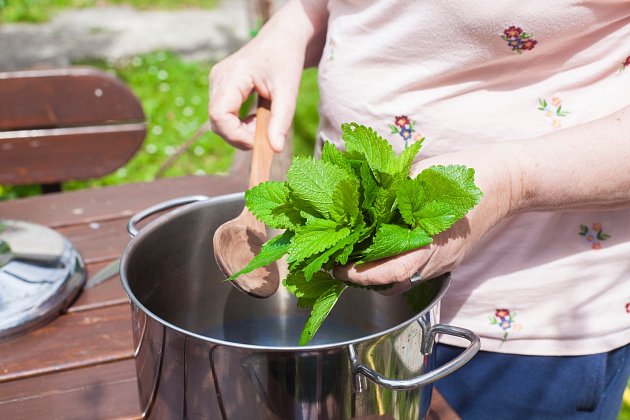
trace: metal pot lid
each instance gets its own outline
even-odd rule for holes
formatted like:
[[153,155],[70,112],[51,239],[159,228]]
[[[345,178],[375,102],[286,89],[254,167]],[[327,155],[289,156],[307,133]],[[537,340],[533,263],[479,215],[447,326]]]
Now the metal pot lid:
[[67,238],[51,229],[41,225],[22,221],[10,220],[0,220],[0,340],[16,335],[41,325],[53,319],[66,309],[81,290],[86,279],[85,266],[79,253]]

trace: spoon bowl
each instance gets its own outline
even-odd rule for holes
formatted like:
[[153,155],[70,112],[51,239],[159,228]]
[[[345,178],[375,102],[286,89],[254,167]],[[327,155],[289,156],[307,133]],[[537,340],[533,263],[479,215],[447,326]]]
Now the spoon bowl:
[[[239,216],[221,225],[215,232],[213,239],[215,260],[222,271],[228,278],[241,270],[259,253],[262,246],[267,240],[265,225],[256,219],[246,207]],[[270,116],[270,101],[264,98],[259,97],[256,115],[256,127],[249,183],[249,189],[269,179],[273,152],[269,143],[268,134],[268,127]],[[274,294],[279,287],[279,269],[275,262],[267,266],[256,269],[231,281],[232,285],[241,291],[255,297],[265,298]]]

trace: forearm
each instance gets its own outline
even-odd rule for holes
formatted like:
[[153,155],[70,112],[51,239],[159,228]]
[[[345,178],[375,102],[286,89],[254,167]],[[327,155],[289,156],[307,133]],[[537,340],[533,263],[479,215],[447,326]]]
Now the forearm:
[[288,39],[292,40],[294,47],[305,51],[304,62],[304,68],[316,66],[319,62],[325,42],[328,17],[327,0],[291,0],[278,11],[260,31],[261,38],[280,36],[284,42]]
[[603,119],[559,131],[534,139],[501,143],[492,146],[475,148],[436,156],[418,162],[412,170],[412,177],[429,166],[455,164],[465,165],[475,169],[475,182],[484,193],[480,206],[472,211],[484,213],[483,221],[477,223],[485,231],[506,216],[520,212],[589,209],[596,210],[630,208],[630,106]]
[[576,209],[610,209],[630,207],[630,106],[618,112],[599,120],[551,133],[536,139],[508,144],[504,148],[502,154],[506,159],[512,175],[512,212],[547,210]]

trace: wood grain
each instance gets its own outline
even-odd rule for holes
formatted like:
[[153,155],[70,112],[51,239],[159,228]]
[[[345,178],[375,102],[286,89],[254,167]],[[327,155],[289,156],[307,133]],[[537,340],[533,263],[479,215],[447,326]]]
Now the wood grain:
[[[89,289],[84,289],[70,308],[69,307],[67,313],[86,311],[103,307],[128,304],[129,300],[122,287],[119,274],[117,274],[106,280],[102,283]],[[87,265],[88,280],[97,272],[109,264],[111,260],[101,262]]]
[[29,129],[85,126],[102,123],[106,121],[117,122],[144,122],[145,116],[139,101],[130,89],[110,74],[96,69],[74,67],[62,69],[25,71],[0,73],[0,95],[3,99],[0,103],[0,131],[24,130]]
[[0,159],[2,163],[0,170],[0,184],[17,185],[47,183],[53,183],[69,180],[79,180],[101,177],[124,165],[136,152],[144,140],[147,126],[143,123],[114,125],[91,127],[30,130],[0,133]]
[[22,378],[38,376],[121,360],[131,359],[133,355],[133,346],[130,315],[130,307],[126,304],[64,315],[45,326],[22,336],[0,343],[0,383]]
[[204,176],[189,176],[161,180],[157,182],[135,183],[95,190],[89,189],[32,197],[0,203],[0,218],[26,220],[56,228],[81,224],[97,223],[119,219],[127,219],[137,212],[160,202],[187,195],[201,194],[211,196],[243,191],[248,187],[245,177]]
[[134,363],[131,359],[92,367],[84,368],[33,378],[27,378],[10,382],[0,383],[0,409],[1,417],[7,419],[85,419],[138,418],[140,413],[137,391],[137,383]]
[[101,70],[81,68],[0,73],[0,183],[11,185],[37,184],[56,185],[63,181],[96,178],[109,173],[120,167],[129,160],[142,144],[146,134],[145,116],[139,101],[131,90],[113,76]]

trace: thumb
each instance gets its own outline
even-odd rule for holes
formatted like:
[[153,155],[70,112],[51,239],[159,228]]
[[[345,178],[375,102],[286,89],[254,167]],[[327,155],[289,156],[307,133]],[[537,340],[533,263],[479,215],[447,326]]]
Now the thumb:
[[295,108],[297,93],[297,89],[293,89],[284,87],[286,88],[272,92],[271,115],[268,133],[272,149],[276,152],[281,152],[284,147],[285,141],[291,126]]

